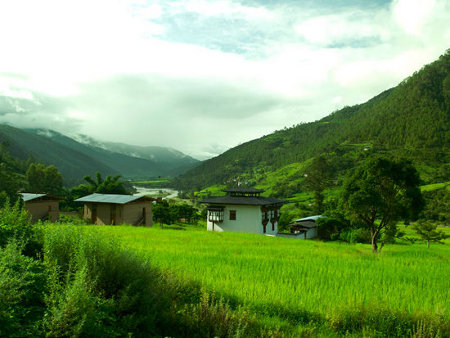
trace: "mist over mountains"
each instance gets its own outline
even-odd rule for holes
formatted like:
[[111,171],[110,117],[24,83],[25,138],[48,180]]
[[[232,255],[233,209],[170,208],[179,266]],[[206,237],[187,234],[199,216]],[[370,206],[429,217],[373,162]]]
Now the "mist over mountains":
[[168,177],[175,176],[196,165],[199,161],[174,149],[161,147],[143,147],[117,143],[102,142],[81,134],[73,138],[49,129],[20,129],[5,125],[0,125],[0,142],[6,142],[12,155],[23,160],[31,158],[48,165],[55,165],[61,172],[67,185],[75,184],[82,181],[84,175],[92,175],[98,171],[105,175],[120,174],[127,179],[146,179],[159,176]]

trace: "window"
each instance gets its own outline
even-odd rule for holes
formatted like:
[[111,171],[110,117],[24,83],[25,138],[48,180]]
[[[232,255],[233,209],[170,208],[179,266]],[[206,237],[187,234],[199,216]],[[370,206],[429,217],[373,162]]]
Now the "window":
[[230,215],[229,219],[232,220],[236,220],[236,210],[230,210]]

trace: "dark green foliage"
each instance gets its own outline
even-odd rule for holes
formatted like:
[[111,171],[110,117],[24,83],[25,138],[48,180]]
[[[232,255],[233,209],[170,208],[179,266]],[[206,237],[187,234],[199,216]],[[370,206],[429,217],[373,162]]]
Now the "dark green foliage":
[[84,335],[96,332],[102,337],[110,333],[123,335],[130,331],[145,336],[154,335],[159,321],[169,310],[170,300],[165,298],[166,293],[159,289],[161,281],[159,272],[151,267],[147,262],[142,261],[128,251],[119,249],[118,243],[93,235],[86,236],[82,231],[65,227],[47,230],[45,241],[45,261],[54,273],[51,293],[48,300],[51,311],[46,321],[46,329],[52,336],[69,329],[72,335]]
[[423,207],[423,200],[418,186],[420,182],[418,173],[409,161],[397,160],[380,157],[374,157],[368,159],[355,170],[354,174],[348,177],[344,183],[342,193],[342,208],[355,225],[367,228],[371,234],[373,251],[377,252],[377,243],[383,230],[393,227],[401,219],[407,220],[414,219],[420,212]]
[[314,199],[315,203],[314,214],[321,214],[324,210],[323,202],[324,198],[323,191],[332,184],[333,179],[335,174],[335,170],[330,162],[326,160],[322,155],[318,157],[314,158],[312,162],[305,171],[304,174],[305,177],[302,183],[306,190],[314,193]]
[[426,204],[423,213],[424,218],[437,222],[441,223],[443,225],[450,225],[450,190],[447,185],[445,187],[431,191],[423,193]]
[[19,189],[24,185],[23,175],[25,171],[25,163],[18,160],[12,157],[9,153],[7,144],[3,143],[0,143],[0,208],[5,204],[7,200],[14,202],[19,198],[18,193]]
[[[184,330],[178,334],[187,337],[244,337],[250,334],[255,325],[255,320],[245,309],[240,307],[233,311],[231,307],[222,299],[216,299],[215,294],[210,294],[204,291],[201,296],[200,303],[186,305],[179,311],[181,315],[180,321],[181,326]],[[257,335],[257,332],[252,333]]]
[[432,221],[420,219],[417,223],[414,224],[413,228],[420,237],[427,242],[427,246],[428,248],[431,242],[442,243],[444,242],[440,242],[445,239],[450,237],[450,236],[446,234],[441,230],[437,230],[437,224],[432,222]]
[[121,175],[112,176],[108,176],[103,180],[100,173],[97,171],[95,180],[88,175],[84,176],[84,180],[88,183],[88,189],[89,193],[117,194],[129,194],[126,189],[124,185],[125,182],[121,180]]
[[349,225],[344,222],[346,221],[336,218],[327,217],[317,218],[316,225],[317,223],[318,238],[324,240],[333,240],[338,238],[340,232]]
[[41,250],[40,230],[32,224],[30,215],[22,208],[20,201],[17,201],[13,206],[8,203],[10,202],[5,203],[4,207],[0,209],[0,247],[4,247],[9,243],[14,243],[21,248],[24,254],[30,256],[35,256],[39,254]]
[[21,247],[15,242],[0,249],[0,336],[5,337],[23,337],[36,336],[41,334],[41,328],[40,324],[44,313],[44,297],[45,283],[47,275],[43,263],[21,254]]
[[[292,163],[302,162],[313,157],[323,154],[336,154],[333,165],[340,171],[350,169],[359,158],[341,158],[350,152],[358,154],[362,157],[371,153],[388,153],[408,158],[416,164],[422,164],[438,168],[449,162],[450,126],[449,86],[450,80],[450,51],[395,87],[382,93],[363,104],[344,108],[316,122],[304,123],[240,145],[214,158],[204,162],[199,166],[191,170],[174,181],[176,186],[185,190],[197,190],[216,184],[223,184],[231,179],[251,174],[259,170],[272,171]],[[433,173],[429,181],[442,180],[441,173]]]
[[28,187],[27,191],[33,193],[46,193],[51,194],[57,196],[61,194],[63,187],[63,181],[61,173],[52,165],[48,166],[38,163],[31,163],[28,168],[26,174],[26,178],[28,183]]
[[337,237],[334,237],[334,239],[338,239],[349,243],[359,243],[370,244],[371,240],[371,235],[369,229],[359,228],[347,227],[345,228],[339,232]]
[[93,193],[112,194],[124,194],[128,195],[132,193],[127,182],[122,180],[120,175],[112,176],[107,175],[104,180],[98,171],[94,179],[88,175],[84,176],[85,184],[81,184],[70,189],[65,189],[64,196],[65,194],[66,199],[60,203],[60,208],[63,210],[76,210],[81,206],[74,201],[74,200]]

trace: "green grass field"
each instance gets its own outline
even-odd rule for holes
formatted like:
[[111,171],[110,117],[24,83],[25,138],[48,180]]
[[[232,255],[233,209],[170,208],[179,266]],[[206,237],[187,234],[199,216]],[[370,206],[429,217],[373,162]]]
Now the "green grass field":
[[96,231],[119,238],[124,245],[151,259],[154,265],[173,271],[178,277],[199,282],[206,290],[221,296],[231,304],[244,306],[251,311],[262,325],[284,333],[295,335],[305,328],[321,328],[328,333],[362,332],[367,329],[371,336],[377,332],[396,334],[413,333],[419,330],[434,330],[442,335],[442,328],[449,329],[450,323],[450,245],[433,244],[429,250],[425,244],[386,245],[381,254],[373,255],[368,245],[331,242],[305,241],[248,234],[224,233],[211,233],[204,231],[161,230],[157,228],[139,228],[127,226],[109,227],[90,227],[88,231]]

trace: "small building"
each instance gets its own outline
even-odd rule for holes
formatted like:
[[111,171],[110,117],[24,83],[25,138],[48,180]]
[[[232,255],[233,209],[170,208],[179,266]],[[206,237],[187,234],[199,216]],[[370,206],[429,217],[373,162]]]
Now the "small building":
[[295,235],[299,238],[304,239],[309,239],[317,237],[318,232],[317,231],[317,225],[316,220],[325,216],[317,215],[316,216],[312,216],[295,220],[294,222],[288,225],[291,234]]
[[95,193],[75,200],[75,202],[84,202],[83,218],[92,224],[103,225],[112,225],[127,224],[139,226],[146,226],[150,227],[153,225],[152,202],[156,200],[156,199],[144,196],[140,196],[113,194],[101,194]]
[[264,190],[249,188],[235,188],[224,190],[226,196],[208,198],[200,202],[207,204],[207,231],[220,231],[239,232],[276,235],[278,230],[278,222],[280,215],[280,208],[285,202],[278,199],[260,196]]
[[46,220],[53,222],[57,221],[59,217],[59,202],[65,198],[52,196],[48,194],[24,193],[20,193],[21,196],[24,202],[24,206],[32,218],[32,222],[36,222],[39,220],[45,221]]

